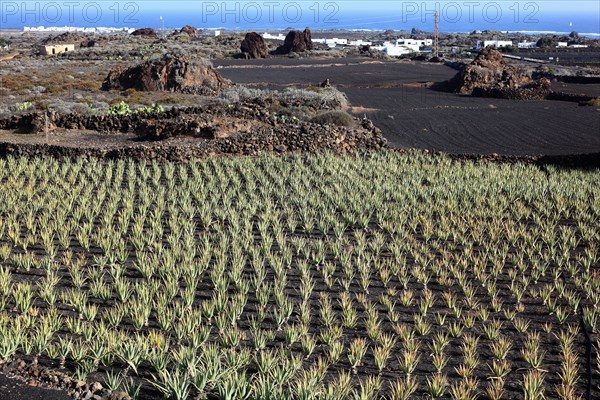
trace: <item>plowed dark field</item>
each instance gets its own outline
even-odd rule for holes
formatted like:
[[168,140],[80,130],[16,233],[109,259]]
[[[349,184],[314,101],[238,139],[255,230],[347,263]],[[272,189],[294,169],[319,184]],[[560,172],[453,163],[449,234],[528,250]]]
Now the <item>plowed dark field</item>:
[[[225,77],[241,84],[278,88],[290,85],[318,85],[326,79],[347,94],[358,115],[366,113],[382,130],[393,146],[403,148],[417,148],[461,154],[495,154],[521,156],[590,154],[600,152],[600,109],[593,107],[580,107],[577,103],[558,101],[518,101],[465,97],[435,91],[423,85],[428,82],[439,82],[450,78],[456,74],[455,70],[444,65],[426,63],[365,61],[365,59],[347,59],[342,61],[273,59],[264,61],[225,61],[216,63]],[[582,93],[592,96],[598,95],[598,85],[572,84],[557,84],[557,89],[568,93]]]

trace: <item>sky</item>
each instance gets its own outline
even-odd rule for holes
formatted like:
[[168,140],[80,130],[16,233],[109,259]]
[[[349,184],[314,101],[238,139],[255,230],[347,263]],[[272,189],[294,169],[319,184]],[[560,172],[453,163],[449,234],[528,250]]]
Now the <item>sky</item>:
[[187,24],[202,27],[222,27],[234,29],[260,29],[310,26],[319,29],[409,29],[414,26],[423,29],[431,29],[434,21],[433,14],[436,4],[441,14],[440,24],[442,31],[461,32],[479,29],[544,31],[571,31],[600,33],[600,1],[594,0],[521,0],[447,0],[441,1],[419,0],[257,0],[244,1],[222,0],[24,0],[0,0],[0,28],[20,28],[24,26],[92,26],[139,27],[144,26],[173,28]]
[[[231,4],[238,3],[242,5],[252,3],[263,5],[270,2],[279,4],[294,3],[301,4],[303,8],[307,8],[315,4],[319,3],[323,6],[330,2],[336,4],[340,10],[369,12],[374,10],[383,11],[396,11],[416,4],[419,8],[432,9],[436,3],[442,8],[451,3],[458,4],[465,12],[470,7],[477,9],[476,2],[482,8],[487,4],[495,3],[500,5],[502,9],[507,10],[518,3],[523,9],[527,8],[533,11],[528,5],[534,3],[541,13],[596,14],[600,20],[600,1],[594,0],[540,0],[536,1],[498,0],[491,1],[479,0],[464,0],[452,1],[444,0],[440,1],[422,0],[409,1],[405,0],[339,0],[335,1],[325,0],[255,0],[246,1],[218,0],[213,1],[201,0],[177,0],[171,1],[139,0],[135,2],[142,8],[149,10],[170,10],[179,9],[183,10],[200,9],[206,4],[215,3],[220,5],[224,3]],[[469,7],[469,3],[474,4]]]

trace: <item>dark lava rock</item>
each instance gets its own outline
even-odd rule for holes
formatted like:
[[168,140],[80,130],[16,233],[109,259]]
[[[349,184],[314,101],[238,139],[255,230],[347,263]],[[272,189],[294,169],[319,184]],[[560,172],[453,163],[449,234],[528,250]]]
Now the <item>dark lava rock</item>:
[[0,121],[0,129],[5,129],[16,130],[20,133],[29,134],[47,133],[55,130],[57,126],[54,120],[58,115],[54,113],[44,113],[37,112],[28,114],[20,116],[11,116],[10,118]]
[[65,43],[79,45],[87,39],[86,37],[78,33],[74,32],[66,32],[56,36],[52,36],[47,38],[42,41],[42,44],[46,45],[61,44]]
[[428,61],[428,59],[429,59],[427,55],[421,54],[422,55],[414,56],[410,59],[413,61]]
[[92,39],[81,43],[81,47],[92,48],[98,46],[100,42],[96,40]]
[[142,121],[138,128],[136,130],[136,134],[148,140],[163,140],[171,137],[182,136],[195,136],[213,140],[214,136],[208,129],[202,129],[201,124],[197,119],[179,119],[151,119]]
[[135,36],[148,37],[157,37],[157,34],[155,30],[151,28],[141,28],[132,32],[131,35]]
[[180,33],[182,33],[186,34],[191,37],[196,38],[198,38],[200,35],[199,30],[193,26],[187,25],[180,30]]
[[300,31],[296,30],[289,32],[286,37],[283,45],[277,48],[276,53],[279,54],[289,54],[293,52],[302,52],[313,49],[312,36],[310,29],[306,28],[304,31]]
[[263,38],[255,32],[247,33],[244,39],[241,44],[241,50],[243,54],[252,59],[265,58],[267,57],[267,48]]
[[124,90],[132,88],[141,91],[156,91],[189,93],[205,95],[216,95],[223,89],[229,87],[229,82],[221,76],[219,72],[210,65],[202,62],[194,61],[187,57],[166,55],[161,59],[148,61],[139,65],[126,69],[118,67],[111,71],[103,83],[103,90],[109,90],[113,89]]
[[473,62],[468,65],[452,79],[445,83],[447,89],[463,95],[471,95],[479,97],[487,97],[511,99],[532,100],[546,99],[550,93],[550,81],[546,79],[534,80],[527,76],[522,74],[513,66],[507,63],[500,52],[494,48],[489,46],[481,50]]
[[39,113],[32,119],[30,133],[47,133],[55,129],[56,129],[56,125],[53,123],[52,119],[45,114]]

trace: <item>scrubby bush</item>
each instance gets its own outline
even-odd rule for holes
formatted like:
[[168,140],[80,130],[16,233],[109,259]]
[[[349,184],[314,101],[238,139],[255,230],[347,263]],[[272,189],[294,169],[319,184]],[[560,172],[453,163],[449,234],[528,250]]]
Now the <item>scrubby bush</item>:
[[[52,98],[52,99],[43,100],[36,102],[38,109],[42,110],[53,111],[63,115],[66,114],[77,113],[83,111],[83,107],[87,108],[85,104],[80,102],[63,101],[62,99],[56,99]],[[89,110],[84,112],[88,113],[92,111]]]
[[291,117],[296,117],[300,119],[306,119],[315,114],[321,111],[340,110],[347,108],[349,104],[348,100],[345,94],[332,87],[323,88],[315,87],[305,89],[293,88],[287,88],[282,91],[277,91],[253,89],[242,86],[234,86],[224,90],[221,94],[221,98],[230,104],[241,102],[267,102],[271,111],[276,112]]
[[81,103],[77,103],[71,108],[72,112],[77,114],[84,115],[93,115],[96,111],[87,104]]
[[323,125],[333,125],[347,127],[352,127],[355,123],[354,118],[346,112],[338,110],[328,111],[320,113],[315,116],[310,121],[316,123]]
[[283,108],[278,111],[279,116],[285,116],[289,120],[293,121],[294,120],[303,120],[310,119],[312,114],[310,109],[302,106],[290,106],[292,107]]
[[268,90],[252,89],[244,86],[238,85],[229,87],[221,92],[221,98],[232,103],[235,103],[254,100],[258,98],[264,98],[272,96],[273,92]]
[[298,106],[302,105],[317,110],[337,110],[346,108],[349,104],[346,95],[333,87],[328,87],[326,88],[312,88],[308,89],[286,88],[281,94],[281,99],[290,106]]
[[107,113],[110,107],[108,103],[104,102],[94,102],[94,103],[90,105],[90,107],[93,111],[95,113],[99,114],[103,114]]
[[550,47],[554,47],[556,46],[558,41],[554,38],[549,36],[543,36],[537,41],[536,46],[539,47],[546,48]]
[[503,53],[515,53],[519,51],[519,49],[517,46],[513,45],[511,46],[503,46],[499,48],[499,51]]

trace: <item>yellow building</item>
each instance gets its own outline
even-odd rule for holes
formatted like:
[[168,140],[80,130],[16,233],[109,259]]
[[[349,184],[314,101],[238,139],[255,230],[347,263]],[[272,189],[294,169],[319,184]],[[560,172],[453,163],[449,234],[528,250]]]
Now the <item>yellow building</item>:
[[40,46],[40,54],[43,55],[52,55],[61,54],[59,53],[74,51],[75,49],[75,45],[73,44],[56,44],[52,45],[44,45]]

